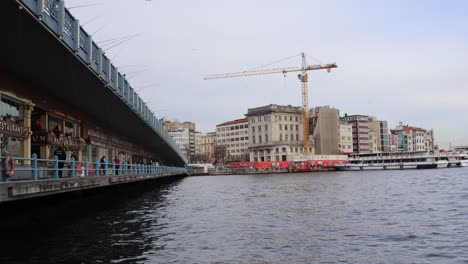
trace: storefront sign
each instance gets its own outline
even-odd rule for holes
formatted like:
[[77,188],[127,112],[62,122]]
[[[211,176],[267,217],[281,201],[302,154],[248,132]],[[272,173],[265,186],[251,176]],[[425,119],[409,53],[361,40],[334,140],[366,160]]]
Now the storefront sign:
[[79,138],[75,137],[66,137],[62,135],[61,135],[57,138],[54,134],[45,132],[33,132],[31,139],[33,144],[47,145],[50,144],[50,145],[63,146],[64,148],[79,149],[81,144],[81,140]]
[[14,137],[23,138],[27,138],[30,134],[30,129],[26,127],[18,125],[18,124],[11,122],[0,121],[0,134],[2,134]]

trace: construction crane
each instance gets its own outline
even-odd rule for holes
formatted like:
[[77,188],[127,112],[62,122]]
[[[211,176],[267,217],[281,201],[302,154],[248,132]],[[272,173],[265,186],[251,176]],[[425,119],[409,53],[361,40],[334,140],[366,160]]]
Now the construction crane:
[[209,75],[204,78],[204,80],[249,76],[281,73],[285,75],[286,73],[291,72],[302,72],[298,74],[298,78],[301,82],[302,90],[302,104],[303,112],[302,110],[303,123],[304,131],[303,129],[304,147],[305,154],[308,158],[310,147],[309,135],[308,94],[308,76],[307,71],[318,70],[327,70],[327,72],[330,72],[332,68],[336,68],[338,67],[336,63],[313,65],[307,65],[307,57],[305,53],[301,53],[302,61],[302,67],[290,67],[270,69],[252,70],[230,73],[219,74]]

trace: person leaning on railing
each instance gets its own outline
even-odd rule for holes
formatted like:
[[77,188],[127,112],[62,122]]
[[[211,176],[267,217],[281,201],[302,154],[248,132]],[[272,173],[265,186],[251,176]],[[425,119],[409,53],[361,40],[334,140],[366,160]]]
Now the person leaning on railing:
[[62,178],[64,164],[66,159],[66,153],[64,149],[60,146],[54,151],[54,156],[57,156],[59,161],[58,164],[58,170],[59,178]]

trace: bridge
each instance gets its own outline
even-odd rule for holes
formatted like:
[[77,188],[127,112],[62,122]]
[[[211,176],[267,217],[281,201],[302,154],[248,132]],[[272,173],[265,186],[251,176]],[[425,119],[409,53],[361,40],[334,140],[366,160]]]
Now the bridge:
[[[184,174],[187,159],[150,109],[126,78],[106,55],[104,51],[65,6],[64,0],[1,0],[0,5],[0,23],[1,27],[0,56],[0,104],[5,105],[0,111],[0,134],[2,138],[2,157],[11,152],[17,166],[15,176],[8,178],[9,182],[0,189],[0,196],[10,197],[23,195],[25,190],[40,190],[45,181],[58,186],[57,182],[73,182],[75,187],[93,177],[94,181],[103,181],[98,184],[94,182],[91,186],[102,186],[126,181]],[[61,145],[67,153],[67,164],[73,164],[67,179],[55,177],[61,169],[53,151]],[[102,165],[98,158],[103,155],[107,156],[106,171],[103,175],[89,173],[77,178],[75,165],[80,163],[84,171],[96,169]],[[122,158],[121,168],[133,168],[149,166],[140,170],[125,170],[119,175],[115,168],[111,173],[113,156]],[[153,162],[163,162],[166,166],[155,166]],[[42,165],[43,177],[38,176]]]

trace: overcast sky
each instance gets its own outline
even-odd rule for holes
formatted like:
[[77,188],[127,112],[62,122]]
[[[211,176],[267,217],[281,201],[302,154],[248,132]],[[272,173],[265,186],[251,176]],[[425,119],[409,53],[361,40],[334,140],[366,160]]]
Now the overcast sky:
[[[99,2],[92,0],[67,0],[66,5],[81,22],[89,34],[94,32],[93,39],[97,42],[139,33],[136,38],[105,52],[128,77],[133,87],[152,85],[140,90],[139,94],[150,103],[150,107],[158,117],[196,122],[197,130],[204,132],[214,131],[216,124],[243,117],[249,108],[270,104],[301,105],[300,83],[293,72],[285,77],[281,74],[204,81],[203,77],[209,74],[234,72],[247,70],[304,52],[309,55],[309,64],[336,62],[339,68],[329,73],[325,71],[314,71],[309,74],[309,106],[328,105],[339,109],[340,113],[372,115],[389,122],[391,128],[399,122],[434,130],[438,142],[445,147],[449,144],[468,144],[468,1],[329,1],[255,1],[251,0],[221,1],[103,0],[98,6],[78,7]],[[300,66],[300,57],[296,57],[268,67]]]

